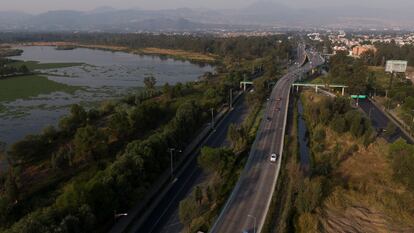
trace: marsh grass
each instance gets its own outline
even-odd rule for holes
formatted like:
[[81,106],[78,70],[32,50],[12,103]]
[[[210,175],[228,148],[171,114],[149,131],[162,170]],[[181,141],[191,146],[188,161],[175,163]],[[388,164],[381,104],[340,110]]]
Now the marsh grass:
[[25,99],[37,96],[41,94],[48,94],[59,91],[64,92],[72,94],[81,87],[76,87],[58,83],[50,80],[46,77],[35,75],[31,75],[29,76],[18,76],[6,79],[0,80],[0,102],[7,101],[13,101],[19,99]]

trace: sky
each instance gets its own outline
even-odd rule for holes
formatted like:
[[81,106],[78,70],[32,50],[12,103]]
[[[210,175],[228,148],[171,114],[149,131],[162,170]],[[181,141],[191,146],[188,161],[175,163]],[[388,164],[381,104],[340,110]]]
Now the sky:
[[51,10],[91,10],[103,6],[110,6],[119,9],[141,8],[144,9],[168,9],[184,7],[197,8],[210,8],[214,9],[233,8],[240,8],[245,7],[257,1],[272,1],[293,7],[310,7],[331,6],[354,5],[375,6],[383,8],[399,8],[403,9],[411,6],[414,12],[414,0],[327,0],[0,0],[0,11],[21,11],[31,13],[39,13]]

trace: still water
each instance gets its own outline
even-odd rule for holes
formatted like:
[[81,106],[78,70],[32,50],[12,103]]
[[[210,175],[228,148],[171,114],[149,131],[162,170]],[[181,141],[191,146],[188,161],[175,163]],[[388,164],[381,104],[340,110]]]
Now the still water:
[[302,102],[299,97],[297,102],[298,110],[298,138],[299,144],[300,160],[301,168],[307,176],[308,174],[309,176],[310,166],[310,161],[309,142],[309,138],[308,131],[305,119],[304,118],[304,110]]
[[0,102],[0,141],[5,142],[9,145],[21,139],[27,135],[39,133],[44,128],[49,125],[57,125],[59,119],[67,113],[70,105],[76,103],[86,106],[91,106],[103,100],[119,98],[135,91],[140,87],[144,86],[143,81],[146,76],[153,75],[157,80],[157,85],[162,85],[166,83],[174,84],[181,82],[195,81],[206,72],[214,72],[214,67],[207,65],[202,66],[193,64],[189,62],[162,58],[154,56],[145,56],[119,52],[114,52],[80,48],[72,50],[57,50],[53,47],[38,46],[20,47],[25,52],[20,56],[10,58],[27,61],[38,61],[42,63],[84,63],[84,65],[74,67],[44,70],[41,72],[49,74],[48,79],[60,83],[81,87],[73,94],[58,92],[36,96],[28,99],[21,99],[9,102]]

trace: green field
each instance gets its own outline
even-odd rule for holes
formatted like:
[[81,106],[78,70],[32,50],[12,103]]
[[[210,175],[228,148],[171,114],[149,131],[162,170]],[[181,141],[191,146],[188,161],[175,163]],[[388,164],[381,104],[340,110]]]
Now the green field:
[[32,75],[30,76],[19,76],[11,78],[5,79],[0,80],[0,102],[5,101],[13,101],[19,99],[24,99],[37,96],[41,94],[48,94],[59,91],[63,92],[72,93],[79,89],[79,87],[75,87],[63,84],[58,83],[50,80],[45,77],[41,76]]
[[26,65],[30,70],[41,69],[50,69],[65,68],[69,67],[80,66],[84,64],[85,63],[40,63],[36,61],[18,61],[12,63],[11,66],[18,68],[23,65]]

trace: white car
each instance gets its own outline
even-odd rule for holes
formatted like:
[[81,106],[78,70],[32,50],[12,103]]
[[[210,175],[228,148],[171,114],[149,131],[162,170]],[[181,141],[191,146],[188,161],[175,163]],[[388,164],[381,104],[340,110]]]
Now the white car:
[[278,155],[273,153],[274,154],[271,154],[270,158],[270,162],[274,162],[273,163],[277,161]]

